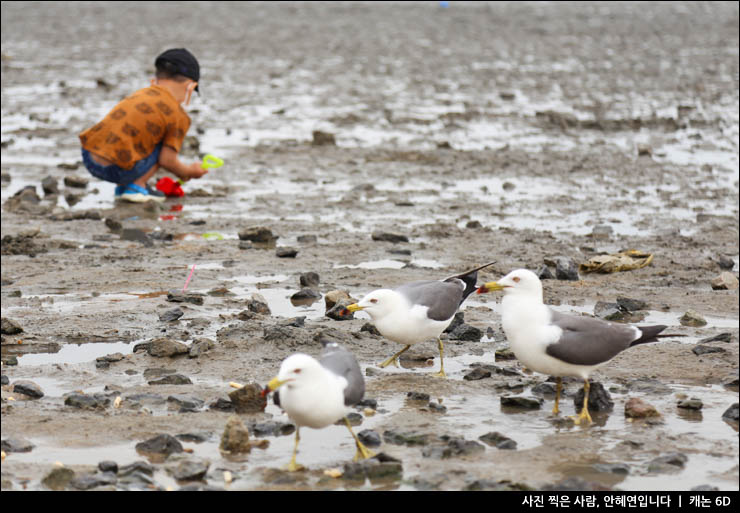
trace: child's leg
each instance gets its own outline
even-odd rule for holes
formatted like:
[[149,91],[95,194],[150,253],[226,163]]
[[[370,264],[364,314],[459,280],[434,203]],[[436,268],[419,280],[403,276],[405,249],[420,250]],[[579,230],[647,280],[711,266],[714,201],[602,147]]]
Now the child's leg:
[[149,179],[154,175],[159,168],[159,164],[155,163],[147,172],[135,180],[133,183],[140,186],[145,188]]

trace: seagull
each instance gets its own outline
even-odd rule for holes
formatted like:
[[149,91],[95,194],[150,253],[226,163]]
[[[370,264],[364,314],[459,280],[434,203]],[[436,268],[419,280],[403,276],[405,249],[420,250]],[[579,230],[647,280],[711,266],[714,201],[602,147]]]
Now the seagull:
[[392,363],[398,366],[398,357],[414,344],[433,338],[437,338],[440,355],[440,371],[433,376],[446,377],[443,364],[443,344],[440,338],[441,333],[449,326],[456,312],[466,298],[477,289],[477,271],[496,263],[492,262],[472,270],[441,280],[431,280],[410,282],[393,289],[379,289],[366,294],[361,301],[347,306],[346,309],[352,312],[361,310],[367,312],[372,318],[377,329],[383,336],[406,346],[379,365],[382,369]]
[[309,355],[298,353],[291,355],[282,362],[278,375],[270,381],[262,392],[263,396],[275,390],[274,402],[284,410],[296,425],[295,444],[291,460],[287,467],[288,472],[303,470],[303,466],[296,463],[296,455],[300,438],[299,431],[302,426],[318,429],[331,425],[344,417],[345,422],[356,443],[357,451],[354,460],[365,459],[374,456],[360,441],[354,433],[346,416],[351,406],[361,401],[364,395],[365,385],[360,368],[354,355],[337,343],[325,339],[320,342],[324,348],[318,361]]
[[511,272],[499,281],[486,283],[478,289],[478,293],[503,290],[502,311],[502,324],[512,350],[523,365],[535,371],[557,377],[556,399],[553,414],[558,414],[563,376],[575,376],[584,380],[584,402],[579,416],[573,418],[576,425],[592,422],[588,409],[589,382],[588,377],[593,371],[627,348],[676,335],[658,335],[667,327],[663,325],[641,327],[610,322],[593,318],[562,314],[543,304],[543,290],[541,282],[534,272],[524,269],[519,269]]

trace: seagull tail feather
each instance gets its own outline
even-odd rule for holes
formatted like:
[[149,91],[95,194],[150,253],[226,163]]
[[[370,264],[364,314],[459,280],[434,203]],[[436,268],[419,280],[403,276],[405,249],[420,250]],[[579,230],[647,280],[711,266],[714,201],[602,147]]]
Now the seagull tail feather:
[[681,335],[665,334],[661,335],[660,333],[668,327],[664,325],[656,325],[654,326],[636,326],[642,333],[641,337],[631,343],[629,347],[645,343],[656,342],[660,338],[665,338],[685,335]]
[[496,263],[496,261],[488,263],[471,270],[466,271],[460,274],[445,279],[444,281],[449,281],[455,279],[461,280],[465,284],[465,288],[460,304],[471,294],[477,290],[477,272]]

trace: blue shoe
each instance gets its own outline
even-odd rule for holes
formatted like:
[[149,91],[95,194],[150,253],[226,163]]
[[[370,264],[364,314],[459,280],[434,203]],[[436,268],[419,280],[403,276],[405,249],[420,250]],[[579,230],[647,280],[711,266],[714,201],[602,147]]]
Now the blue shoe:
[[116,199],[118,199],[122,194],[126,187],[127,186],[122,185],[118,185],[115,189],[115,193],[114,194]]
[[154,197],[156,201],[160,201],[160,200],[155,198],[161,198],[162,202],[166,199],[166,195],[161,191],[157,189],[153,188],[147,184],[146,189],[148,191],[149,195]]
[[150,201],[163,202],[165,198],[150,194],[147,189],[133,183],[126,186],[119,198],[124,201],[139,203]]

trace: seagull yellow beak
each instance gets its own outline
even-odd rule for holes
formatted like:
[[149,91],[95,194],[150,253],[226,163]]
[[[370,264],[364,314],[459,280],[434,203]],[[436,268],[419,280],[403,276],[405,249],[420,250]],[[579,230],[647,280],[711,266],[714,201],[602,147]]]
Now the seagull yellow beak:
[[477,293],[480,294],[500,290],[502,290],[506,287],[496,282],[487,282],[477,289]]
[[270,391],[274,391],[275,390],[287,382],[287,380],[283,380],[283,381],[279,380],[277,376],[276,376],[268,383],[266,388]]
[[364,308],[360,306],[356,303],[354,303],[349,305],[345,308],[351,312],[355,312],[363,309]]

